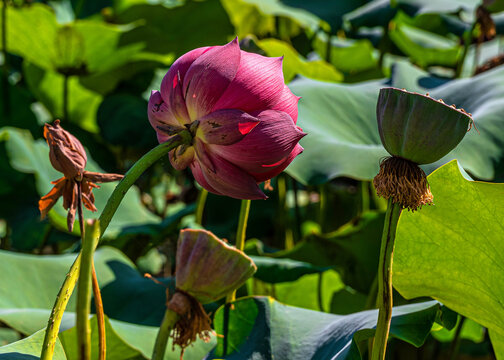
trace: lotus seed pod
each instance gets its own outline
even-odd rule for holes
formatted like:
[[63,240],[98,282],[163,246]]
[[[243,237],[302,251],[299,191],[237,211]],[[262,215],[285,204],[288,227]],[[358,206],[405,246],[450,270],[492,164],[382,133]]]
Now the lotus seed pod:
[[406,159],[417,164],[427,164],[437,161],[454,149],[463,138],[472,122],[471,116],[462,109],[447,105],[441,100],[435,100],[429,96],[394,88],[381,88],[377,105],[377,116],[379,133],[384,147],[391,155]]
[[192,230],[188,229],[180,231],[176,259],[176,288],[187,293],[203,304],[213,302],[225,296],[242,285],[246,280],[254,274],[257,268],[251,259],[241,251],[228,245],[223,241],[217,238],[213,233],[203,230]]

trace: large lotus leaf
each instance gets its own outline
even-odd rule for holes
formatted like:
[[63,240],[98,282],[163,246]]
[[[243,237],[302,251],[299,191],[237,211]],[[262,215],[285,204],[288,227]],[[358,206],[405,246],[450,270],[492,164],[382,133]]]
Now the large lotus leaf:
[[[50,7],[42,4],[35,4],[20,8],[8,7],[6,15],[7,19],[7,37],[8,51],[14,54],[21,56],[26,60],[34,62],[39,66],[48,69],[54,69],[53,60],[57,59],[58,55],[54,44],[58,27],[55,16]],[[36,31],[29,31],[29,29],[36,29]]]
[[[287,38],[298,34],[302,28],[309,29],[313,31],[320,27],[329,30],[329,25],[320,19],[312,13],[305,10],[289,6],[280,0],[222,0],[223,5],[227,12],[238,36],[243,37],[247,35],[252,34],[262,37],[275,34],[283,38]],[[277,20],[281,23],[277,25]]]
[[[144,47],[144,43],[124,41],[122,36],[130,29],[102,22],[87,20],[82,20],[62,25],[57,22],[56,16],[50,7],[37,3],[19,7],[9,7],[7,13],[7,42],[9,52],[16,54],[44,69],[54,71],[72,68],[80,74],[86,74],[106,71],[142,56],[141,52]],[[29,29],[37,29],[30,32]]]
[[400,22],[405,23],[413,27],[420,29],[446,37],[453,37],[454,35],[458,38],[462,37],[466,31],[470,31],[473,23],[466,21],[469,20],[464,17],[464,20],[456,14],[432,13],[422,13],[412,18],[401,12],[398,16],[397,20]]
[[271,284],[257,280],[257,278],[251,279],[247,282],[247,286],[248,294],[259,295],[268,295],[285,304],[313,310],[330,310],[333,294],[341,291],[344,287],[340,274],[331,269],[327,271],[316,273],[309,273],[289,282],[273,283]]
[[[105,324],[107,339],[107,352],[106,356],[108,360],[117,360],[150,359],[158,330],[156,327],[144,326],[112,320],[105,318]],[[78,359],[77,336],[77,332],[75,327],[62,332],[59,336],[66,354],[69,359]],[[214,336],[208,344],[198,339],[193,346],[188,347],[184,356],[188,359],[202,359],[215,345],[215,339]],[[91,336],[92,360],[98,359],[98,352],[93,350],[98,348],[98,333],[96,317],[91,318]],[[172,351],[171,337],[170,337],[164,359],[167,360],[180,360],[180,355],[179,350]]]
[[17,341],[21,339],[21,335],[16,331],[12,329],[4,327],[0,328],[0,347],[4,346]]
[[389,35],[391,39],[402,52],[411,58],[412,62],[416,63],[422,66],[436,65],[455,66],[462,52],[462,49],[457,40],[447,38],[428,31],[423,30],[409,25],[407,20],[399,13],[389,26]]
[[[166,289],[139,274],[132,263],[118,250],[107,247],[100,247],[95,254],[95,264],[104,302],[105,313],[112,318],[124,321],[110,320],[112,342],[120,341],[117,345],[120,349],[129,346],[148,358],[152,349],[157,329],[165,309]],[[0,272],[2,276],[2,287],[0,287],[0,320],[24,334],[29,335],[46,326],[54,300],[67,271],[77,254],[43,256],[39,256],[0,251]],[[61,327],[62,331],[73,327],[75,323],[75,297],[71,296]],[[187,350],[201,357],[213,346],[200,341],[195,347]],[[173,281],[168,278],[162,281],[173,291]],[[169,352],[167,359],[179,359],[179,354]],[[115,359],[123,359],[117,353]],[[111,344],[112,352],[117,347]],[[69,330],[70,338],[73,330]]]
[[[466,339],[471,341],[475,343],[480,343],[484,341],[486,331],[484,327],[472,320],[468,318],[464,318],[462,326],[459,335],[461,339]],[[453,329],[449,330],[443,327],[438,330],[434,328],[431,333],[433,337],[437,340],[441,342],[452,342],[456,335],[458,323]],[[458,320],[461,321],[461,319]]]
[[[327,47],[328,38],[328,34],[324,32],[319,31],[315,36],[312,43],[313,47],[321,57],[327,60],[339,70],[346,73],[352,74],[376,68],[378,65],[378,53],[374,48],[371,42],[366,39],[358,40],[348,39],[344,39],[334,36],[330,36],[331,46]],[[328,47],[330,52],[328,57]]]
[[403,63],[393,68],[392,77],[389,82],[375,81],[356,84],[331,84],[303,78],[292,82],[289,86],[296,95],[300,96],[298,125],[310,135],[300,141],[306,150],[287,168],[287,172],[301,182],[307,184],[319,184],[340,176],[346,176],[358,179],[371,180],[378,172],[380,159],[388,155],[381,145],[378,133],[375,110],[379,88],[391,85],[397,87],[424,93],[429,92],[431,96],[464,109],[472,114],[478,131],[473,130],[468,133],[456,149],[439,161],[423,168],[428,172],[453,159],[457,158],[464,169],[477,178],[490,180],[496,176],[495,170],[503,160],[504,138],[504,123],[502,119],[504,108],[504,67],[499,67],[469,79],[461,79],[448,81],[437,79],[420,70]]
[[[35,360],[39,359],[42,346],[45,334],[45,330],[41,330],[26,338],[0,348],[0,360]],[[57,339],[54,353],[53,360],[67,360],[67,357],[60,341]]]
[[[467,181],[459,172],[457,163],[453,161],[434,172],[428,178],[434,198],[435,205],[426,207],[415,213],[404,212],[401,216],[398,227],[393,272],[393,283],[397,290],[407,298],[429,296],[439,300],[452,309],[490,329],[495,338],[504,336],[504,271],[502,267],[504,260],[504,184],[496,184]],[[497,358],[504,354],[501,350]]]
[[290,44],[276,39],[270,38],[256,41],[256,44],[265,52],[267,56],[274,57],[283,56],[283,72],[286,83],[290,81],[298,74],[306,77],[323,81],[338,82],[343,80],[343,75],[330,64],[322,60],[318,60],[308,61],[299,54]]
[[383,27],[388,25],[388,23],[394,16],[396,12],[396,9],[392,7],[389,0],[372,0],[366,4],[344,15],[343,20],[353,28],[366,27],[375,27],[379,26]]
[[379,89],[385,86],[382,81],[374,81],[355,84],[333,84],[302,78],[293,81],[289,86],[293,93],[302,97],[298,106],[299,111],[298,124],[308,135],[300,143],[306,150],[287,168],[287,172],[297,180],[305,184],[321,184],[339,176],[346,176],[366,180],[372,179],[378,172],[380,159],[388,154],[381,144],[376,122],[375,110]]
[[[142,42],[145,46],[145,51],[162,54],[173,53],[178,57],[194,48],[213,45],[221,45],[227,42],[234,33],[228,17],[219,0],[206,0],[202,1],[186,0],[188,1],[158,2],[145,2],[141,1],[125,2],[117,6],[114,20],[121,23],[126,24],[137,22],[138,26],[124,34],[121,40],[125,43],[135,43]],[[162,3],[167,3],[164,7]]]
[[[30,63],[25,61],[23,65],[26,82],[30,90],[52,115],[53,118],[57,118],[64,119],[63,101],[64,83],[64,76],[54,71],[45,70]],[[68,111],[68,121],[69,121],[90,132],[98,133],[98,127],[96,123],[96,112],[102,100],[102,96],[98,93],[88,89],[82,85],[78,77],[73,76],[68,79],[67,107]]]
[[254,277],[262,281],[274,284],[275,283],[288,282],[297,280],[303,275],[319,273],[326,271],[329,268],[316,266],[309,263],[285,258],[275,258],[263,256],[251,256],[252,259],[257,266],[257,270]]
[[466,55],[461,73],[461,77],[471,77],[475,72],[478,67],[499,56],[501,52],[502,44],[501,46],[501,41],[498,37],[494,39],[483,43],[478,46],[474,44],[470,46]]
[[328,234],[315,233],[308,236],[289,250],[282,251],[272,254],[276,257],[284,257],[310,263],[319,267],[334,266],[342,275],[344,283],[366,294],[375,277],[378,264],[380,241],[384,218],[383,214],[376,212],[368,212],[355,219],[340,229]]
[[[0,290],[0,300],[1,320],[24,333],[31,333],[43,327],[47,318],[41,312],[51,309],[60,286],[70,266],[77,254],[42,256],[19,254],[3,251],[0,255],[0,274],[2,274],[2,286]],[[143,277],[129,260],[118,250],[108,247],[102,247],[97,250],[95,257],[95,264],[102,294],[106,314],[114,319],[153,326],[159,325],[165,310],[166,288]],[[170,289],[174,290],[174,282],[170,277],[162,280]],[[75,299],[71,297],[68,307],[69,312],[75,311]],[[65,323],[70,326],[73,320],[70,316]],[[25,284],[21,288],[18,284]]]
[[[9,156],[12,167],[22,172],[35,174],[38,193],[42,196],[49,192],[53,185],[49,182],[61,178],[62,174],[53,169],[49,160],[49,150],[47,145],[44,140],[39,139],[34,141],[30,134],[26,131],[13,128],[6,128],[8,132],[8,138],[6,142],[7,151]],[[105,235],[111,237],[120,232],[123,228],[148,223],[156,223],[160,221],[159,219],[149,212],[141,205],[139,191],[134,187],[128,191],[109,226]],[[101,185],[100,189],[95,189],[94,192],[96,200],[95,203],[98,209],[98,213],[85,212],[85,217],[98,217],[115,187],[116,183],[107,183]],[[88,161],[87,170],[92,171],[104,172],[94,162],[88,154]],[[51,211],[56,213],[61,218],[66,217],[66,213],[61,204],[57,203]]]
[[[373,310],[342,316],[313,311],[284,305],[267,297],[255,297],[253,298],[244,298],[234,302],[234,307],[229,314],[229,333],[226,359],[238,359],[243,360],[260,358],[301,360],[314,359],[361,359],[353,336],[358,333],[359,342],[373,336],[373,331],[360,331],[373,328],[376,324],[378,310]],[[391,328],[390,332],[392,336],[408,342],[418,347],[425,341],[437,316],[443,312],[443,307],[434,301],[396,307],[393,311]],[[216,313],[214,321],[217,334],[223,334],[224,310],[222,306]],[[223,354],[223,342],[219,337],[217,348],[206,359],[213,359]]]
[[425,93],[430,91],[433,89],[450,81],[450,79],[436,77],[413,65],[408,60],[401,60],[394,63],[391,70],[391,74],[390,85],[397,88],[404,88],[414,92]]
[[343,21],[342,17],[346,14],[365,4],[367,0],[354,0],[336,1],[316,0],[304,1],[306,0],[280,0],[286,5],[303,9],[317,16],[329,24],[333,33],[335,33],[341,26]]
[[477,6],[482,2],[478,0],[391,0],[392,5],[395,6],[411,15],[416,15],[426,13],[456,13],[462,10],[468,13],[472,13]]

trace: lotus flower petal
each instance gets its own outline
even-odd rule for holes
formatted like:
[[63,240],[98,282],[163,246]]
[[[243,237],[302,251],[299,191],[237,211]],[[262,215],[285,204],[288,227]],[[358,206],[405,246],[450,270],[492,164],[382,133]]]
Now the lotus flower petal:
[[273,166],[269,166],[263,165],[264,172],[256,173],[250,173],[255,178],[257,182],[263,182],[276,176],[282,172],[294,159],[297,156],[305,150],[301,145],[297,144],[293,150],[285,159],[278,163]]
[[297,123],[298,113],[298,103],[301,98],[293,94],[289,88],[285,85],[279,97],[277,102],[271,109],[285,112],[290,115],[295,124]]
[[290,155],[301,138],[305,135],[293,122],[290,116],[284,112],[272,110],[267,110],[255,115],[260,119],[260,123],[242,140],[232,145],[227,146],[215,145],[209,145],[210,152],[217,154],[235,165],[248,172],[254,174],[259,174],[269,172],[273,167],[277,167],[285,161]]
[[224,109],[240,109],[249,113],[266,109],[271,108],[278,103],[284,87],[284,80],[282,70],[282,58],[270,58],[255,54],[241,51],[240,65],[234,79],[215,105],[213,110]]
[[251,277],[257,269],[252,260],[241,251],[228,245],[209,231],[187,229],[180,232],[177,248],[176,261],[176,287],[190,295],[203,304],[216,301],[245,283],[247,279]]
[[207,51],[196,59],[191,65],[183,78],[183,89],[187,89],[185,98],[188,112],[192,120],[196,120],[209,113],[235,77],[240,63],[240,50],[237,38],[226,45],[212,48]]
[[157,137],[160,143],[166,142],[171,135],[162,129],[167,126],[170,127],[179,127],[181,126],[167,105],[167,102],[163,100],[159,91],[152,91],[149,99],[148,106],[148,118],[151,125],[156,131]]
[[[201,170],[208,184],[220,194],[239,199],[267,199],[266,195],[261,190],[258,186],[254,177],[243,170],[227,161],[216,154],[211,154],[211,161],[215,171],[206,166],[204,162],[200,161]],[[198,160],[201,160],[198,153]]]
[[[240,199],[262,199],[267,198],[256,184],[279,175],[303,149],[298,143],[305,134],[296,125],[298,115],[297,104],[299,100],[284,83],[282,71],[282,58],[270,58],[241,51],[237,39],[225,45],[196,49],[184,55],[175,62],[163,79],[160,92],[153,92],[149,106],[149,118],[156,131],[160,142],[166,141],[177,132],[187,129],[192,137],[191,142],[170,153],[170,161],[175,168],[180,170],[189,166],[197,182],[210,192]],[[166,111],[169,115],[159,113],[159,109]]]
[[169,70],[162,80],[160,88],[161,95],[167,104],[170,102],[170,94],[173,88],[174,78],[179,75],[182,81],[187,71],[193,62],[200,56],[212,47],[203,47],[192,50],[178,58],[171,66]]
[[194,160],[190,165],[191,171],[195,179],[202,187],[210,192],[211,192],[218,195],[224,195],[218,191],[211,186],[207,181],[203,173],[203,171],[198,161]]
[[173,86],[172,90],[170,94],[170,106],[173,113],[176,118],[180,124],[189,124],[191,123],[189,115],[186,106],[182,86],[182,81],[179,72],[173,79]]
[[177,170],[182,170],[186,168],[193,162],[195,153],[194,147],[182,145],[169,152],[169,159],[172,166]]
[[200,123],[198,129],[198,133],[205,142],[210,144],[227,145],[233,144],[241,140],[257,126],[260,120],[250,115],[243,111],[234,109],[228,109],[226,110],[217,110],[207,115],[200,119]]

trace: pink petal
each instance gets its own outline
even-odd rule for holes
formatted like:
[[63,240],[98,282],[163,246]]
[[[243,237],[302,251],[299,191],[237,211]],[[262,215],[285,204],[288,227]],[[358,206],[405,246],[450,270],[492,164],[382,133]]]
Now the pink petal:
[[[211,187],[206,190],[213,191],[209,189],[217,190],[215,193],[239,199],[266,199],[267,197],[261,190],[253,177],[241,169],[237,167],[215,154],[211,154],[211,160],[214,165],[215,171],[205,166],[205,164],[197,157],[198,161],[199,161],[202,173],[209,187]],[[200,185],[204,186],[201,182]]]
[[261,121],[244,139],[232,145],[227,146],[217,145],[208,145],[209,151],[218,155],[249,173],[254,174],[260,174],[269,172],[268,166],[273,167],[279,166],[291,153],[299,141],[305,134],[294,124],[292,119],[287,113],[274,110],[266,110],[256,115]]
[[210,144],[229,145],[233,144],[240,140],[257,126],[260,120],[240,110],[232,109],[227,109],[225,110],[217,110],[201,118],[197,133],[205,142]]
[[194,147],[190,146],[184,148],[182,145],[169,152],[169,159],[172,166],[177,170],[182,170],[188,167],[194,159],[195,152]]
[[184,96],[182,88],[182,82],[179,72],[173,79],[173,87],[170,96],[169,104],[173,114],[181,124],[190,124],[191,120],[189,117],[185,102]]
[[240,62],[240,50],[237,38],[226,45],[214,47],[197,58],[192,64],[183,78],[183,89],[187,89],[185,98],[187,109],[192,120],[196,120],[209,113],[234,78],[238,69]]
[[298,155],[303,152],[304,149],[301,145],[297,144],[291,153],[283,160],[276,165],[272,167],[273,166],[263,166],[266,172],[254,174],[250,174],[255,178],[257,182],[263,182],[276,176],[282,172],[294,159]]
[[272,107],[273,110],[277,110],[285,112],[289,114],[294,121],[294,123],[297,123],[298,113],[298,101],[302,98],[293,94],[289,88],[285,84],[284,88],[277,101]]
[[149,99],[148,106],[148,118],[151,125],[157,133],[158,141],[161,143],[166,141],[170,136],[161,130],[162,127],[167,126],[179,127],[181,126],[174,116],[167,104],[162,98],[159,91],[152,91]]
[[191,170],[193,175],[195,179],[202,187],[210,192],[211,192],[218,195],[222,195],[222,194],[213,188],[207,181],[203,174],[200,164],[197,160],[194,160],[190,165]]
[[174,86],[173,85],[174,79],[178,73],[180,75],[182,82],[187,71],[193,62],[201,55],[212,48],[210,47],[202,47],[190,51],[178,58],[172,65],[167,73],[164,77],[162,81],[160,90],[163,98],[168,104],[170,99],[170,94]]
[[196,154],[197,157],[199,162],[206,168],[213,172],[217,172],[216,171],[214,164],[211,159],[206,146],[203,142],[197,139],[195,139],[194,143]]
[[213,110],[234,108],[249,112],[265,110],[271,108],[279,101],[284,85],[284,81],[282,69],[282,58],[272,58],[242,51],[241,54],[240,65],[235,77],[227,89],[219,100],[214,106]]

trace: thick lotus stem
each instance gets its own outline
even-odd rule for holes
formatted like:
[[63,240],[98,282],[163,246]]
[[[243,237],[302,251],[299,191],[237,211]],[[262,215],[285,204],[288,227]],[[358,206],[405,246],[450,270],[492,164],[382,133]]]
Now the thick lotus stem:
[[383,160],[380,165],[380,170],[377,176],[374,178],[373,183],[376,189],[378,196],[388,199],[392,199],[392,202],[412,211],[418,210],[424,205],[429,205],[433,203],[433,197],[424,171],[415,163],[399,157],[392,156]]

